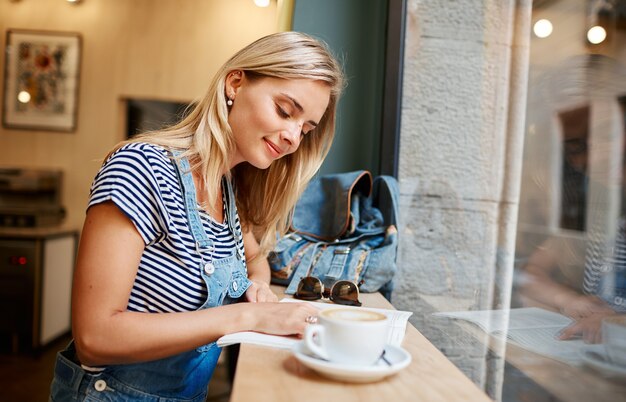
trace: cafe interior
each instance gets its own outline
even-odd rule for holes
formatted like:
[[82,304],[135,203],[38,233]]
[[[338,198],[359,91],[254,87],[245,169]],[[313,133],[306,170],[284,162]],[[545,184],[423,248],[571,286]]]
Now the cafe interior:
[[[140,132],[175,124],[203,94],[212,76],[232,53],[260,37],[280,31],[301,31],[323,40],[341,62],[348,82],[338,107],[336,136],[319,175],[363,170],[397,179],[399,212],[393,288],[388,294],[360,291],[363,307],[397,311],[401,327],[390,356],[399,360],[366,372],[311,361],[290,349],[237,341],[225,347],[209,387],[207,401],[304,401],[335,397],[343,402],[376,400],[419,401],[625,401],[626,393],[626,0],[0,0],[1,131],[0,135],[0,401],[48,401],[56,353],[70,343],[72,275],[91,184],[110,148]],[[44,78],[54,62],[64,65],[65,73],[53,90],[29,91],[20,82],[25,67]],[[17,49],[27,43],[63,48],[63,63],[52,56],[28,68],[20,64]],[[287,296],[282,285],[272,286],[280,299]]]

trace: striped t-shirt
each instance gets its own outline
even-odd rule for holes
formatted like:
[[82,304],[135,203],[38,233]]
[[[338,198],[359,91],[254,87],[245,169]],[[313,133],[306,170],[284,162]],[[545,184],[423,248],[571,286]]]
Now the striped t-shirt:
[[241,228],[238,216],[235,223],[236,241],[227,221],[228,214],[224,212],[224,223],[217,222],[201,209],[200,215],[205,232],[215,245],[214,251],[200,250],[200,255],[188,226],[183,196],[176,169],[168,151],[159,146],[143,143],[131,143],[120,148],[104,163],[93,182],[90,194],[89,207],[107,201],[112,201],[132,222],[143,239],[145,246],[127,307],[128,311],[149,312],[170,312],[191,311],[200,308],[207,298],[207,288],[201,276],[202,261],[215,260],[230,256],[234,247],[238,247],[243,256],[243,246]]
[[589,241],[590,245],[587,253],[584,273],[583,290],[585,294],[596,295],[600,297],[608,303],[611,308],[620,313],[626,312],[626,219],[623,217],[618,220],[618,226],[615,240],[605,256],[602,247],[605,242],[605,237],[601,231],[592,226],[588,233]]

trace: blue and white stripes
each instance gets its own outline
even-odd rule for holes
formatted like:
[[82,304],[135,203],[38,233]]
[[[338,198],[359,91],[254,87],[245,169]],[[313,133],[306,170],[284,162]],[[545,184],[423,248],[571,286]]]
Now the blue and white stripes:
[[89,203],[89,207],[107,201],[112,201],[134,224],[146,245],[139,266],[128,304],[128,310],[146,312],[169,312],[197,310],[207,299],[207,289],[200,272],[202,260],[215,260],[230,256],[237,246],[243,254],[243,243],[241,239],[241,228],[238,215],[234,226],[239,241],[236,242],[227,222],[228,213],[224,213],[224,223],[215,222],[205,211],[199,211],[206,235],[214,242],[215,251],[201,250],[202,256],[198,253],[194,239],[189,229],[181,188],[173,162],[165,148],[145,143],[132,143],[121,148],[108,159],[98,173],[92,186]]

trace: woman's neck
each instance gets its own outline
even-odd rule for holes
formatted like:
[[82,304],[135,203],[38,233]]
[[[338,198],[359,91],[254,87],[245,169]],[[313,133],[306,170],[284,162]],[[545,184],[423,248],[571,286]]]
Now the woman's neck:
[[223,201],[221,180],[213,187],[218,190],[213,202],[210,199],[205,181],[201,174],[196,169],[192,174],[192,175],[196,189],[196,201],[201,207],[205,211],[218,222],[222,223],[224,221],[223,212]]

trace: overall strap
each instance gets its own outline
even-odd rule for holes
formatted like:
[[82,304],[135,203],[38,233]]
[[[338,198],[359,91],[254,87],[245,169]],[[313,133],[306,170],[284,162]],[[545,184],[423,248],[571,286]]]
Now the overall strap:
[[198,247],[202,249],[209,249],[213,247],[213,242],[209,239],[204,230],[197,206],[196,191],[189,163],[187,158],[181,156],[182,152],[177,150],[173,150],[174,162],[181,186],[190,230]]
[[239,259],[243,259],[243,232],[239,233],[236,228],[237,216],[236,200],[234,191],[233,186],[231,180],[224,176],[223,183],[223,187],[225,190],[227,221],[236,243],[237,256]]

